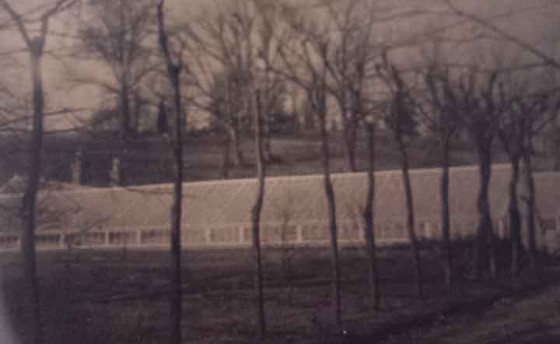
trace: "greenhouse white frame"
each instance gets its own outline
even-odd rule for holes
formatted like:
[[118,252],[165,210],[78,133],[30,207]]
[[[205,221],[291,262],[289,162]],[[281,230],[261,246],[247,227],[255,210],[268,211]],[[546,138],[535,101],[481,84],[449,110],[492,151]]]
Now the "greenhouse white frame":
[[[172,195],[172,184],[165,184],[119,188],[94,188],[59,184],[41,191],[39,205],[39,226],[36,236],[38,250],[79,248],[112,249],[125,247],[155,249],[169,247],[169,218]],[[182,240],[185,248],[218,248],[249,247],[251,243],[250,211],[254,200],[256,183],[253,179],[185,183]],[[326,202],[321,175],[268,177],[261,222],[263,245],[328,245]],[[405,203],[400,170],[376,172],[376,240],[381,245],[408,243],[405,227]],[[362,245],[364,241],[361,213],[365,199],[366,173],[332,174],[336,197],[339,240],[342,245]],[[453,239],[475,234],[477,221],[476,200],[478,189],[478,170],[476,166],[452,168],[450,174],[450,204]],[[417,235],[422,239],[438,239],[440,235],[440,212],[439,189],[441,169],[413,169],[410,174],[413,188]],[[560,173],[535,173],[537,191],[538,227],[537,243],[540,247],[550,252],[556,251],[560,242],[557,233],[560,223]],[[507,236],[508,187],[510,172],[510,165],[494,165],[490,190],[490,202],[493,221],[500,236]],[[21,194],[0,195],[0,250],[17,250],[20,244],[19,233],[22,223],[17,214],[21,201]],[[520,203],[524,216],[526,191],[520,185]]]

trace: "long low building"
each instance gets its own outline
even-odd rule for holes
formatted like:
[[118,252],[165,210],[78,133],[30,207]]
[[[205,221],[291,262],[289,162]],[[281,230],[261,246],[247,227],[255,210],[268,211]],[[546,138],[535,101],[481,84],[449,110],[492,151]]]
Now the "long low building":
[[[171,184],[156,185],[118,188],[95,188],[64,185],[48,188],[40,193],[39,208],[39,228],[37,232],[37,245],[39,249],[65,249],[70,247],[97,248],[139,247],[152,248],[169,246],[169,223],[173,189]],[[256,179],[184,183],[182,243],[188,248],[243,247],[251,245],[251,210],[256,194]],[[261,225],[263,243],[272,245],[293,244],[327,244],[329,240],[327,226],[327,206],[321,175],[267,177]],[[401,171],[376,171],[375,220],[377,241],[381,244],[407,243],[408,239],[405,224],[405,202]],[[358,244],[363,242],[363,225],[361,215],[366,197],[366,173],[361,173],[333,174],[340,243],[345,244]],[[452,237],[457,238],[475,234],[478,219],[476,203],[479,181],[477,166],[451,168],[450,176],[450,207],[452,222]],[[440,169],[417,169],[410,172],[413,192],[417,234],[420,238],[435,239],[440,238]],[[560,173],[536,173],[538,245],[551,252],[560,248],[556,232],[560,225]],[[508,186],[510,178],[510,165],[494,165],[490,188],[490,204],[493,222],[498,235],[507,235]],[[0,249],[17,249],[19,245],[21,194],[0,195]],[[526,193],[520,185],[520,205],[526,205]]]

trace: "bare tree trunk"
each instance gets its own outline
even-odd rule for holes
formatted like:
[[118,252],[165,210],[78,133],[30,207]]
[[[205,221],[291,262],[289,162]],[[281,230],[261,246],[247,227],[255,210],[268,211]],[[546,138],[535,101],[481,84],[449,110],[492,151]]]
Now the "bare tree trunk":
[[231,142],[231,138],[226,128],[226,130],[223,142],[224,145],[223,150],[222,175],[223,179],[228,179],[229,177],[230,164]]
[[180,344],[182,341],[181,323],[182,319],[182,294],[181,237],[182,202],[183,186],[183,132],[184,120],[183,116],[181,91],[180,74],[182,70],[182,62],[174,63],[171,58],[168,45],[168,38],[164,20],[164,0],[160,0],[157,6],[157,12],[159,39],[160,47],[163,53],[167,65],[168,77],[169,82],[174,92],[174,131],[171,143],[175,165],[174,191],[173,204],[171,214],[171,291],[170,304],[171,326],[171,341],[175,344]]
[[349,121],[350,126],[349,126],[347,142],[348,150],[349,167],[351,172],[356,172],[357,170],[356,156],[357,142],[358,119],[356,114],[351,114]]
[[344,139],[344,145],[346,152],[348,168],[350,172],[357,172],[356,159],[356,131],[355,124],[352,124],[353,121],[350,118],[344,125],[343,131]]
[[523,155],[525,183],[529,194],[527,201],[528,210],[527,219],[529,255],[531,267],[534,268],[536,263],[536,255],[537,251],[536,242],[536,197],[535,184],[533,176],[532,164],[530,155],[531,149],[527,149]]
[[183,105],[183,101],[182,102],[181,114],[182,120],[183,125],[181,129],[182,129],[182,133],[184,136],[188,135],[189,131],[188,119],[187,108]]
[[133,135],[131,128],[131,119],[130,102],[129,91],[127,82],[123,79],[121,81],[120,104],[121,118],[120,133],[122,142],[128,141]]
[[477,205],[479,218],[477,233],[477,243],[475,249],[475,259],[477,271],[480,274],[489,263],[490,273],[494,276],[497,272],[496,260],[492,224],[490,209],[489,196],[489,189],[491,177],[491,154],[489,148],[478,147],[479,169],[480,182]]
[[322,157],[324,188],[327,201],[329,221],[329,227],[331,251],[332,255],[332,274],[333,290],[335,321],[337,326],[341,325],[342,318],[341,309],[341,282],[337,232],[336,207],[334,190],[330,174],[330,152],[328,142],[328,134],[326,126],[326,100],[321,98],[319,106],[318,115],[320,130]]
[[132,97],[133,99],[131,115],[131,130],[134,134],[135,132],[135,137],[138,137],[140,129],[140,119],[143,106],[143,100],[138,90],[134,91]]
[[265,187],[265,167],[262,142],[262,112],[260,95],[258,91],[256,93],[256,104],[257,110],[255,113],[255,131],[256,157],[258,185],[255,203],[252,210],[252,222],[253,246],[255,266],[255,279],[256,301],[259,329],[259,340],[262,342],[266,334],[266,323],[264,309],[263,282],[261,250],[260,233],[260,217],[264,199]]
[[370,295],[373,299],[373,305],[375,309],[380,309],[380,301],[379,278],[377,268],[377,258],[374,223],[375,224],[374,212],[375,190],[375,177],[374,173],[375,169],[375,131],[374,124],[370,123],[366,123],[368,146],[368,161],[367,180],[368,182],[366,204],[363,213],[366,244],[369,261],[368,268],[368,280]]
[[451,290],[453,283],[453,258],[450,234],[450,221],[449,198],[449,138],[443,138],[441,143],[442,145],[442,170],[440,190],[441,196],[441,202],[442,248],[441,248],[445,262],[444,264],[445,280],[444,280],[447,290]]
[[174,113],[175,117],[173,151],[175,166],[174,191],[174,200],[172,212],[171,230],[172,286],[171,309],[172,327],[173,325],[172,337],[176,343],[181,343],[182,297],[181,284],[182,286],[181,261],[181,231],[182,203],[183,163],[182,124],[179,75],[180,68],[170,70],[169,76],[170,82],[174,88],[175,98],[175,104]]
[[415,229],[414,208],[412,191],[409,174],[409,161],[408,156],[402,135],[397,130],[396,137],[401,157],[401,168],[406,200],[407,226],[407,230],[412,249],[415,266],[416,284],[418,296],[423,297],[423,281],[421,261],[420,251],[418,245]]
[[230,135],[233,146],[235,150],[235,160],[234,162],[236,166],[241,167],[246,165],[246,163],[245,159],[241,145],[241,141],[239,135],[239,131],[237,128],[233,127],[230,130]]
[[512,173],[509,188],[509,205],[508,209],[509,215],[509,219],[511,250],[511,263],[510,267],[512,276],[516,276],[520,269],[521,243],[521,226],[520,213],[518,203],[518,198],[517,187],[519,180],[519,156],[511,156]]
[[29,314],[30,343],[39,344],[43,342],[39,288],[37,274],[35,235],[37,224],[37,196],[40,185],[40,179],[42,168],[42,156],[44,131],[45,101],[41,63],[49,28],[49,22],[52,16],[63,10],[65,6],[72,6],[65,0],[58,0],[49,9],[42,8],[43,12],[35,22],[40,22],[40,29],[35,37],[30,36],[26,24],[29,18],[23,16],[13,9],[9,2],[0,0],[0,6],[13,21],[26,47],[30,60],[30,73],[32,88],[32,102],[33,106],[32,131],[30,150],[30,159],[28,169],[28,180],[22,202],[22,213],[24,225],[22,236],[22,246],[24,275],[27,307],[25,307]]
[[356,152],[357,126],[357,114],[352,113],[348,116],[348,112],[346,109],[346,101],[339,99],[339,102],[342,113],[343,125],[342,131],[347,162],[347,167],[350,172],[357,172],[356,161]]
[[31,75],[33,91],[32,95],[33,107],[33,123],[28,182],[23,200],[25,227],[22,238],[22,250],[24,257],[24,272],[27,289],[27,301],[29,305],[30,316],[29,320],[30,328],[31,343],[38,344],[43,343],[43,335],[40,311],[40,304],[39,289],[37,277],[35,237],[37,218],[37,195],[39,188],[42,163],[43,132],[44,112],[44,94],[41,65],[42,47],[43,41],[38,39],[30,52]]
[[125,154],[128,143],[132,136],[131,128],[130,123],[131,122],[129,96],[129,92],[127,83],[123,80],[121,82],[120,101],[119,99],[121,116],[120,119],[120,130],[121,148],[118,154],[118,159],[119,163],[116,167],[117,169],[115,172],[118,177],[116,185],[120,186],[124,186],[126,182],[125,165],[125,161],[126,159]]
[[267,119],[266,121],[262,121],[262,132],[263,140],[262,138],[263,144],[263,157],[265,162],[271,162],[274,160],[274,156],[272,152],[271,136],[271,132],[269,122]]

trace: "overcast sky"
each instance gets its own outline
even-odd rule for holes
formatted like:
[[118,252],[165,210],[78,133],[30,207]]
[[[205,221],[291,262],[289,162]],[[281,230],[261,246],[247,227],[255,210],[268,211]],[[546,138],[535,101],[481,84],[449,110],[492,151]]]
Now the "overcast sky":
[[[536,0],[531,2],[519,0],[454,0],[456,5],[468,11],[475,11],[487,16],[492,16],[510,11],[515,14],[499,20],[498,24],[514,34],[546,50],[555,48],[555,37],[560,37],[560,31],[556,28],[560,6],[550,7],[550,4],[556,4],[555,0]],[[97,89],[92,87],[68,88],[65,78],[69,70],[84,69],[97,70],[91,63],[85,66],[71,61],[65,64],[50,56],[46,56],[44,65],[45,79],[48,97],[48,105],[52,110],[64,107],[96,106],[102,93]],[[385,36],[394,39],[444,24],[447,20],[442,17],[425,17],[419,20],[401,20],[385,26],[381,31]],[[167,0],[169,21],[178,21],[187,19],[199,10],[202,4],[214,3],[221,7],[230,0]],[[10,85],[24,94],[28,94],[29,76],[25,68],[5,68],[6,62],[0,61],[0,65],[3,69],[2,82]],[[0,54],[16,49],[21,46],[21,39],[16,31],[0,32]],[[442,3],[438,0],[384,0],[396,7],[402,5],[436,9],[435,3]],[[47,49],[61,52],[60,47],[67,48],[71,47],[73,41],[52,35],[49,39]],[[68,24],[68,15],[55,18],[51,27],[53,33],[72,33]],[[20,12],[31,6],[35,6],[49,0],[12,0],[11,2]],[[20,55],[17,60],[24,67],[27,59],[26,55]],[[523,54],[518,50],[508,50],[507,54]],[[484,55],[483,51],[470,51],[475,55]],[[0,23],[4,22],[5,15],[0,12]],[[312,0],[298,0],[300,4]],[[401,56],[406,59],[410,53]]]

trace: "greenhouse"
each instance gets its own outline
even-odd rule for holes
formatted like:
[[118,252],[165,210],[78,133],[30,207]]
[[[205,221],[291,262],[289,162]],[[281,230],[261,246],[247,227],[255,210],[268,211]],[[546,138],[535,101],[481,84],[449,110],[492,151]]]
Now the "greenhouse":
[[[41,249],[63,249],[71,247],[102,248],[135,247],[140,248],[164,248],[169,246],[169,222],[173,188],[171,184],[114,188],[95,188],[61,184],[42,191],[39,202],[39,227],[37,235],[37,247]],[[182,243],[188,248],[248,247],[251,243],[251,211],[256,193],[256,179],[231,180],[184,183]],[[261,220],[262,240],[265,245],[326,245],[329,241],[327,226],[327,206],[321,175],[271,177],[267,179],[264,206]],[[405,224],[405,202],[401,170],[376,172],[375,219],[376,240],[383,245],[408,242]],[[364,206],[367,180],[365,173],[332,174],[335,191],[339,239],[341,244],[363,244],[363,225],[361,215]],[[478,219],[476,203],[478,188],[478,170],[476,166],[452,168],[450,174],[450,207],[452,223],[452,237],[459,238],[475,234]],[[440,169],[419,169],[411,171],[417,234],[421,239],[437,239],[440,235]],[[538,244],[550,251],[556,251],[556,230],[559,226],[560,206],[560,173],[536,173]],[[507,235],[508,186],[510,173],[510,165],[494,165],[490,190],[490,204],[493,220],[497,233],[502,236]],[[19,241],[21,194],[0,195],[0,249],[17,249]],[[524,209],[526,193],[520,185],[520,206]]]

